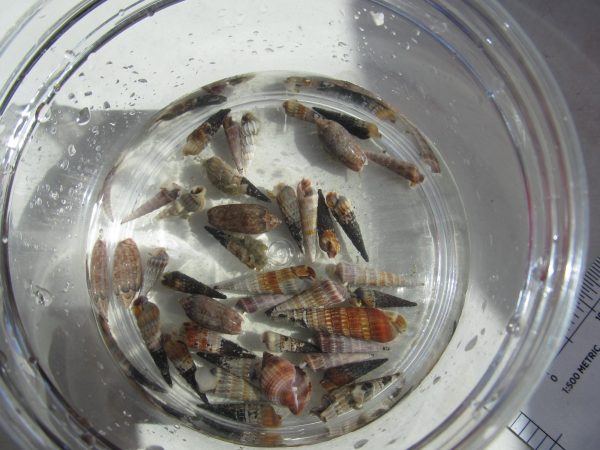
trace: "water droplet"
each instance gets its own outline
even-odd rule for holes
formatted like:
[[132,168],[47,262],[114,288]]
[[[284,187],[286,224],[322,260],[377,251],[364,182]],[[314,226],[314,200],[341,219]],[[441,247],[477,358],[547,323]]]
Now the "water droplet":
[[477,343],[478,337],[476,334],[466,345],[464,350],[467,352],[473,349]]
[[76,149],[74,145],[72,144],[70,144],[67,149],[67,151],[68,155],[72,157],[73,156],[76,154]]
[[7,244],[8,242],[8,238],[9,237],[6,236],[2,237],[2,242],[3,244]]
[[265,47],[265,52],[269,53],[273,53],[275,51],[272,48],[268,47],[266,49]]
[[437,384],[441,379],[441,376],[436,376],[435,378],[434,376],[433,383],[433,384]]
[[508,334],[512,334],[513,336],[518,337],[520,333],[521,328],[520,327],[519,320],[517,316],[514,316],[508,323],[506,327],[506,331]]
[[53,299],[52,295],[48,290],[36,285],[31,285],[31,292],[35,299],[37,304],[41,306],[48,306],[52,303]]
[[373,21],[376,26],[380,26],[384,24],[385,16],[383,12],[375,12],[371,11],[370,14]]
[[49,104],[43,103],[42,102],[37,109],[36,114],[36,119],[41,123],[45,123],[49,121],[52,115],[51,107]]
[[363,446],[367,444],[368,440],[366,439],[362,439],[358,441],[354,444],[354,448],[357,449],[359,449],[363,447]]
[[76,121],[77,124],[82,126],[88,124],[90,120],[91,116],[90,110],[87,106],[79,111]]
[[108,101],[104,101],[103,106],[104,109],[109,109],[111,106],[109,102]]
[[69,160],[67,159],[60,161],[59,167],[64,170],[68,169],[69,165]]

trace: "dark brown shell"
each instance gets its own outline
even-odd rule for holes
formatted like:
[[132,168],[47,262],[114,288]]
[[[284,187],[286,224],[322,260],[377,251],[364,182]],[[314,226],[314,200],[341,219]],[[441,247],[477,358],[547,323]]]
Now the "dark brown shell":
[[278,226],[282,222],[279,218],[271,214],[268,209],[263,206],[255,204],[228,204],[213,207],[207,211],[209,224],[215,227],[225,231],[249,234],[259,234],[267,232]]
[[196,294],[205,295],[214,298],[218,298],[225,299],[227,296],[191,277],[178,271],[171,272],[164,273],[161,281],[163,285],[175,290],[191,294]]
[[195,392],[200,396],[203,401],[208,402],[205,394],[201,392],[195,376],[196,372],[196,366],[190,353],[186,345],[183,341],[173,338],[171,335],[167,334],[162,336],[162,344],[168,358],[182,377]]
[[365,121],[341,112],[329,110],[317,107],[313,107],[313,110],[321,116],[327,119],[332,120],[340,124],[349,132],[353,135],[361,139],[366,139],[380,137],[381,135],[377,127],[374,123]]
[[300,211],[296,191],[290,186],[285,185],[280,187],[277,196],[277,201],[284,219],[291,235],[299,247],[300,252],[304,252],[303,245],[302,225]]
[[200,93],[194,93],[176,101],[167,107],[155,120],[155,122],[170,120],[178,116],[194,109],[200,108],[205,106],[221,104],[227,100],[225,96]]
[[367,361],[374,357],[374,353],[310,353],[305,355],[304,356],[304,360],[312,370],[320,370],[356,362]]
[[183,149],[183,155],[196,155],[202,152],[212,137],[218,130],[223,122],[224,119],[230,111],[230,109],[221,109],[210,116],[199,126],[187,136],[186,143]]
[[359,287],[354,292],[354,297],[350,301],[356,305],[354,306],[363,306],[383,308],[408,307],[413,307],[417,306],[417,303],[379,291],[367,288]]
[[326,202],[333,215],[348,237],[364,259],[368,262],[369,258],[365,247],[359,225],[358,224],[352,206],[347,198],[343,196],[339,196],[334,192],[329,192],[326,198]]
[[327,254],[329,258],[335,258],[340,250],[340,244],[335,231],[333,221],[326,203],[321,189],[318,189],[317,229],[319,245],[321,249]]
[[319,350],[315,345],[305,341],[289,336],[284,335],[271,331],[265,331],[262,335],[262,341],[270,352],[283,352],[306,353],[318,352]]
[[324,371],[322,379],[320,383],[325,390],[330,391],[337,388],[352,382],[372,371],[384,364],[388,360],[384,358],[385,359],[372,359],[364,361],[350,363],[330,368]]
[[207,175],[212,184],[218,189],[223,192],[230,195],[236,196],[244,194],[254,197],[262,201],[271,202],[269,198],[254,186],[249,180],[237,173],[237,171],[216,155],[204,161],[204,166],[206,169]]

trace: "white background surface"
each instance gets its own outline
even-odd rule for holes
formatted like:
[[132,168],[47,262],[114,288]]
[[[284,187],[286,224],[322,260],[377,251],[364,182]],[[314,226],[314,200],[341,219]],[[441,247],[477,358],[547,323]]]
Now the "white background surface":
[[[600,18],[600,1],[594,0],[498,0],[525,30],[544,57],[562,90],[569,106],[578,131],[585,159],[589,184],[590,216],[590,246],[588,254],[588,265],[595,257],[600,255],[600,238],[598,238],[600,225],[600,184],[596,182],[596,174],[600,169],[600,154],[596,148],[600,140],[600,28],[597,23]],[[30,1],[11,1],[3,0],[0,9],[0,33],[11,28],[19,14],[29,6]],[[507,449],[523,449],[528,447],[506,429],[490,447],[494,450]],[[0,449],[13,449],[8,436],[0,436]]]

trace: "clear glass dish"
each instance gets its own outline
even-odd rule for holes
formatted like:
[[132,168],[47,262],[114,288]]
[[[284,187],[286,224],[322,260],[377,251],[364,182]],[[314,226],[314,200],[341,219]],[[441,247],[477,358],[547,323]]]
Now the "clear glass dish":
[[[483,446],[501,428],[543,374],[566,326],[587,244],[587,205],[585,177],[577,140],[566,106],[546,67],[521,30],[495,2],[406,1],[234,2],[211,3],[166,1],[144,2],[50,2],[34,6],[3,40],[0,133],[5,150],[2,177],[2,261],[3,319],[1,350],[3,424],[24,447],[193,448],[200,442],[213,448],[234,448],[232,443],[328,446],[374,448]],[[427,282],[417,293],[425,306],[411,320],[414,336],[397,367],[416,372],[399,405],[352,433],[304,425],[284,427],[276,441],[263,434],[238,437],[232,424],[200,423],[195,430],[159,407],[122,371],[102,339],[89,299],[85,259],[102,227],[111,246],[136,230],[162,245],[175,235],[166,225],[139,229],[102,224],[99,202],[107,174],[123,158],[130,164],[117,183],[116,213],[120,218],[155,187],[177,175],[159,167],[204,113],[183,117],[163,136],[148,132],[149,120],[170,103],[208,83],[241,73],[286,73],[310,73],[350,81],[375,92],[402,112],[430,139],[442,164],[442,175],[432,175],[418,159],[418,152],[390,127],[383,129],[384,147],[420,165],[427,178],[420,187],[398,191],[376,184],[386,176],[369,168],[362,178],[353,178],[342,170],[317,170],[321,160],[282,154],[279,162],[288,170],[261,178],[261,187],[303,176],[299,164],[307,164],[319,187],[352,191],[372,237],[377,261],[384,266],[421,272]],[[234,109],[263,104],[263,116],[276,124],[283,120],[274,105],[291,92],[251,90],[231,104]],[[206,276],[212,282],[236,274],[236,267],[212,265]],[[274,237],[271,252],[290,264],[287,240]],[[271,160],[256,158],[256,174],[267,173]],[[156,150],[148,166],[143,166],[148,149]],[[339,106],[319,98],[303,100]]]

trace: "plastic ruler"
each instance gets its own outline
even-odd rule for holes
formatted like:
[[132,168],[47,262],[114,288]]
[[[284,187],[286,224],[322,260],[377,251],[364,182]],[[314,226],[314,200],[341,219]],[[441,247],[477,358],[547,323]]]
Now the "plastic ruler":
[[600,449],[600,257],[587,270],[572,319],[563,344],[535,393],[528,403],[520,412],[508,428],[531,448],[538,450],[559,450]]

